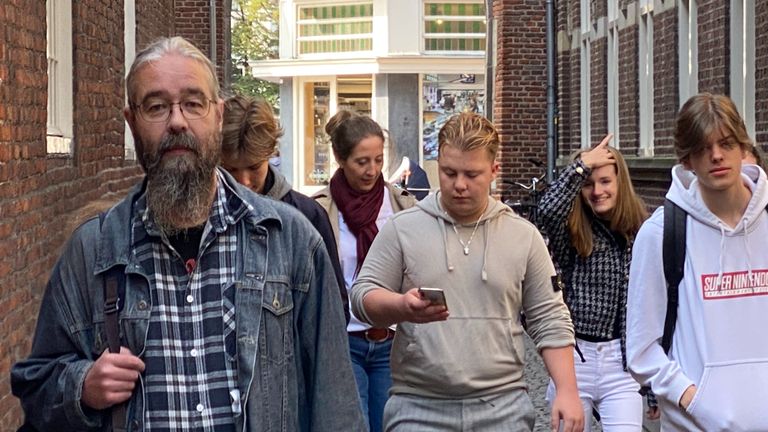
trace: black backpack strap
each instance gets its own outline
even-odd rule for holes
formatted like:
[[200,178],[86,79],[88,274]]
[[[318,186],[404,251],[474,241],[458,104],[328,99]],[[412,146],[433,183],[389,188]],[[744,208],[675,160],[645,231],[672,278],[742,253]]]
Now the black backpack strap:
[[664,351],[667,355],[670,349],[677,319],[678,299],[678,292],[679,284],[683,277],[686,248],[686,225],[687,213],[677,205],[668,199],[665,199],[664,206],[663,251],[663,261],[664,273],[667,285],[667,307],[663,334],[661,344]]
[[[119,313],[121,309],[121,299],[125,293],[125,283],[124,266],[117,265],[110,268],[106,273],[104,277],[104,311],[105,329],[109,352],[112,353],[119,353],[121,345],[120,341],[119,322]],[[126,403],[113,406],[112,411],[112,418],[113,432],[126,432]],[[106,213],[104,212],[99,214],[99,222],[101,227]]]

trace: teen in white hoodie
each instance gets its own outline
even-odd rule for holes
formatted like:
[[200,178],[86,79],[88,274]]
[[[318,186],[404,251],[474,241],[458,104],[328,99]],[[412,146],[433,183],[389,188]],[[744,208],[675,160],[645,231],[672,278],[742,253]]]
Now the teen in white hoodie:
[[674,148],[681,163],[672,169],[673,183],[666,196],[688,213],[684,277],[679,286],[679,303],[676,326],[669,357],[659,344],[663,331],[667,302],[662,256],[663,208],[658,209],[642,227],[636,238],[630,272],[627,320],[627,352],[630,371],[640,383],[650,386],[659,399],[663,431],[768,431],[768,345],[758,337],[768,328],[768,250],[764,247],[768,232],[768,187],[765,173],[757,166],[741,164],[744,153],[751,144],[743,122],[731,100],[724,96],[704,93],[693,97],[682,107],[677,119]]

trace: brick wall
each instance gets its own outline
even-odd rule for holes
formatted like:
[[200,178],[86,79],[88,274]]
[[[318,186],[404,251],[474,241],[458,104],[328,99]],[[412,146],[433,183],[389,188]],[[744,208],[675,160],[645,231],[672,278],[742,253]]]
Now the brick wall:
[[494,100],[494,119],[502,137],[502,150],[499,158],[502,167],[499,179],[524,181],[532,176],[542,174],[540,170],[525,160],[532,157],[545,160],[546,122],[546,71],[545,9],[539,4],[520,0],[494,0],[493,5],[497,31],[499,61],[496,71],[496,82]]
[[[210,19],[210,0],[175,0],[175,22],[177,34],[186,38],[193,42],[211,58]],[[229,13],[229,1],[217,0],[215,9],[216,21],[216,63],[220,80],[223,84],[227,83],[229,77],[224,75],[227,68],[223,66],[230,60]]]
[[175,13],[173,6],[173,0],[142,0],[137,2],[136,7],[136,47],[137,51],[141,49],[156,39],[163,36],[168,36],[176,34]]
[[699,90],[708,92],[729,94],[729,54],[730,42],[729,19],[729,2],[720,0],[703,0],[698,3],[699,40],[698,44],[699,56]]
[[678,24],[677,9],[673,8],[654,15],[654,50],[653,54],[654,72],[654,152],[656,156],[663,155],[674,156],[673,144],[674,121],[679,105],[678,79],[679,73],[678,69],[679,63],[678,36],[677,28]]
[[765,149],[768,144],[768,32],[764,31],[768,26],[768,2],[764,1],[760,1],[755,3],[755,18],[756,40],[755,44],[756,50],[755,74],[756,104],[755,117],[756,115],[756,134],[755,141]]
[[[124,124],[122,114],[124,91],[123,0],[78,0],[72,2],[74,94],[74,153],[70,156],[47,155],[45,142],[47,93],[46,27],[46,7],[44,1],[0,2],[0,25],[5,31],[0,33],[0,388],[0,431],[13,431],[20,425],[22,416],[16,399],[10,394],[9,371],[12,364],[28,354],[35,326],[40,297],[67,233],[67,224],[77,209],[100,197],[121,195],[141,177],[141,171],[133,161],[125,161],[123,155]],[[137,46],[173,31],[173,0],[137,0]]]

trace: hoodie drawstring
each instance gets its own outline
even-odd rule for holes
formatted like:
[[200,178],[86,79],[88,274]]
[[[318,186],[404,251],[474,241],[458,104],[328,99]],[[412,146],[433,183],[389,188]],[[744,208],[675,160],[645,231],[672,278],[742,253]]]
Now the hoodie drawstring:
[[721,285],[723,273],[723,268],[724,264],[723,262],[725,254],[725,240],[726,240],[724,227],[722,223],[718,221],[718,226],[720,229],[721,239],[720,244],[719,263],[719,267],[718,274],[715,286],[719,287]]
[[450,258],[448,252],[448,247],[447,234],[445,226],[448,222],[444,219],[440,218],[436,218],[442,235],[443,243],[443,248],[446,266],[448,271],[452,272],[455,268],[451,262],[450,263]]
[[489,240],[489,229],[488,227],[490,223],[495,222],[495,218],[494,220],[486,220],[484,224],[484,244],[483,259],[483,263],[481,273],[481,277],[482,281],[487,282],[488,279],[486,269],[487,258],[490,241]]
[[753,275],[751,263],[751,256],[747,228],[749,220],[747,216],[745,216],[743,222],[743,238],[744,246],[746,253],[748,273],[748,279],[751,285],[753,285]]

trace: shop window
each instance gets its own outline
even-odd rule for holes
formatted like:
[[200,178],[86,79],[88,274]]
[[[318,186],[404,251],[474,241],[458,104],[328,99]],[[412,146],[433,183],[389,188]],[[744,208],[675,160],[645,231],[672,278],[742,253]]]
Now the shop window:
[[458,3],[454,2],[444,2],[424,1],[424,51],[429,52],[460,52],[481,54],[485,52],[486,44],[486,26],[485,7],[482,1],[470,1]]
[[439,131],[451,115],[462,112],[475,112],[482,115],[485,113],[484,98],[485,81],[483,75],[467,74],[436,74],[434,75],[422,75],[423,123],[422,133],[423,161],[437,160],[438,152],[438,142],[437,138]]
[[302,101],[302,149],[299,153],[301,160],[299,183],[303,191],[311,193],[328,184],[336,166],[331,144],[330,138],[325,131],[325,126],[332,115],[342,109],[352,111],[364,115],[371,115],[372,91],[372,84],[373,80],[371,75],[350,75],[303,82],[301,95]]
[[373,4],[369,3],[339,5],[303,6],[299,7],[297,26],[297,42],[299,55],[306,55],[328,53],[343,53],[371,51],[373,46]]
[[330,117],[330,99],[331,91],[329,82],[306,82],[304,86],[304,126],[303,141],[304,145],[303,158],[303,181],[305,186],[318,186],[327,185],[331,175],[330,171],[332,152],[330,140],[324,129]]

